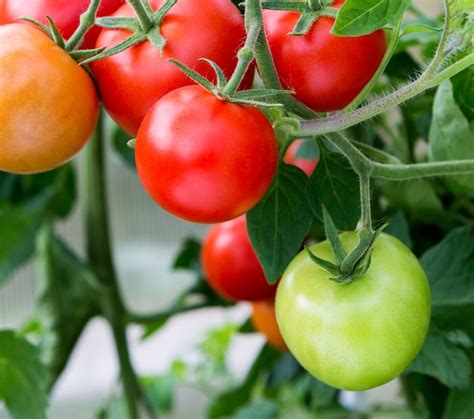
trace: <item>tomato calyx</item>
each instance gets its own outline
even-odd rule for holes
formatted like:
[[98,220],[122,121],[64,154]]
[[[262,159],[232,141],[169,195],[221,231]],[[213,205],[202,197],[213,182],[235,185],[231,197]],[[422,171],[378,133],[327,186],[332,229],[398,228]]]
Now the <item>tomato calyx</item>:
[[384,224],[375,230],[369,229],[363,229],[358,233],[359,237],[359,241],[356,247],[348,254],[343,246],[337,229],[327,210],[323,206],[323,213],[326,236],[331,246],[336,262],[334,263],[316,256],[307,246],[306,250],[311,260],[333,276],[329,279],[341,284],[347,284],[362,276],[366,273],[370,266],[373,245],[377,237],[385,228],[388,224]]

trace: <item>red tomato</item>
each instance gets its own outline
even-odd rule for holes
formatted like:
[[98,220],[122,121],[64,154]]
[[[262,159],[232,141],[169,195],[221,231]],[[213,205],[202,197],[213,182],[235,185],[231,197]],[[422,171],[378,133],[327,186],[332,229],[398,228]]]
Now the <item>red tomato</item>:
[[284,352],[288,351],[287,346],[280,332],[276,317],[274,300],[265,300],[252,303],[252,323],[257,331],[264,335],[268,343],[277,350]]
[[[13,22],[17,18],[25,16],[33,18],[47,25],[47,16],[51,17],[60,30],[62,35],[67,39],[71,36],[79,24],[80,15],[86,10],[91,0],[35,0],[31,1],[21,0],[0,0],[0,24]],[[124,3],[124,0],[101,0],[98,12],[98,16],[108,16]],[[100,27],[93,27],[87,34],[84,41],[83,48],[93,48],[100,31]]]
[[310,159],[303,157],[297,156],[298,149],[302,144],[304,140],[295,140],[290,146],[286,152],[284,159],[284,162],[288,164],[293,165],[299,168],[305,172],[308,177],[312,174],[318,162],[318,159]]
[[136,139],[136,160],[139,177],[147,190],[159,205],[176,216],[192,222],[213,223],[230,220],[246,212],[260,200],[270,186],[276,170],[278,153],[276,140],[272,127],[262,112],[257,107],[236,105],[218,98],[198,85],[192,85],[175,90],[159,100],[147,115],[141,126]]
[[[341,37],[330,34],[335,18],[327,17],[320,17],[313,25],[307,34],[303,36],[293,36],[288,34],[294,29],[300,13],[294,12],[264,10],[265,29],[276,67],[284,87],[295,91],[295,97],[317,112],[327,112],[342,109],[353,100],[373,76],[382,60],[386,50],[386,40],[384,32],[380,30],[368,35],[356,37]],[[340,7],[345,0],[337,0],[331,6]]]
[[[118,124],[131,135],[136,135],[140,124],[148,111],[158,99],[175,89],[195,83],[167,59],[175,58],[213,82],[215,79],[214,72],[208,64],[197,60],[201,58],[207,58],[217,63],[229,78],[237,63],[236,53],[246,38],[243,19],[238,10],[230,0],[182,0],[177,3],[166,16],[160,30],[167,42],[162,55],[150,42],[144,42],[115,56],[95,62],[92,66],[105,107]],[[110,47],[119,43],[131,34],[127,31],[105,29],[97,40],[97,47]],[[133,16],[133,12],[128,4],[116,11],[115,16]],[[164,0],[150,0],[151,6],[156,10]],[[247,76],[246,86],[251,85],[253,70]]]
[[233,220],[213,226],[206,236],[202,248],[201,259],[204,272],[209,284],[217,294],[226,299],[234,301],[239,300],[255,301],[265,299],[274,298],[276,287],[268,284],[265,279],[264,273],[250,242],[246,227],[246,220],[244,215]]

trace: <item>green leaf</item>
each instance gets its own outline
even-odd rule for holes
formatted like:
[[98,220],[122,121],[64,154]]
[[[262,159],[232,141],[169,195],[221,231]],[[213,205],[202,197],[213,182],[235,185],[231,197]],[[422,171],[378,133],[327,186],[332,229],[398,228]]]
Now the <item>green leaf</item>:
[[331,32],[336,35],[345,36],[357,36],[371,33],[387,25],[394,26],[402,17],[406,9],[410,5],[410,0],[347,0],[340,9],[334,26]]
[[236,413],[231,419],[276,419],[278,412],[278,408],[277,404],[273,401],[269,400],[259,400],[243,408]]
[[472,419],[474,416],[474,379],[471,383],[469,388],[462,390],[457,389],[451,391],[448,398],[446,407],[445,411],[443,415],[443,419]]
[[313,409],[329,406],[335,403],[337,399],[338,390],[314,378],[312,378],[310,386],[311,402]]
[[268,282],[273,284],[277,281],[288,264],[299,250],[311,226],[313,216],[305,195],[305,188],[307,181],[306,175],[299,168],[281,163],[276,176],[268,192],[263,198],[252,210],[247,213],[247,227],[252,244],[265,273]]
[[18,336],[12,331],[0,331],[0,400],[4,401],[6,407],[13,419],[46,419],[46,409],[48,404],[47,393],[47,385],[46,372],[39,359],[38,350],[25,339]]
[[133,170],[136,170],[135,161],[135,154],[134,150],[130,148],[127,144],[131,137],[119,127],[115,125],[112,137],[112,144],[114,150],[125,164],[128,167]]
[[[474,131],[469,125],[468,121],[454,99],[452,83],[447,79],[438,88],[435,98],[433,109],[433,118],[429,136],[430,156],[430,160],[435,161],[446,161],[453,160],[474,159]],[[465,188],[474,189],[474,174],[470,175],[460,175],[449,179],[449,183],[454,183]]]
[[359,180],[357,175],[351,168],[349,163],[345,157],[338,153],[332,153],[326,148],[320,147],[320,160],[313,173],[309,179],[306,190],[309,202],[314,214],[322,221],[323,219],[322,208],[323,204],[331,216],[337,228],[341,230],[353,230],[360,218],[360,203]]
[[437,333],[430,333],[427,338],[421,351],[409,367],[406,372],[415,372],[431,376],[436,378],[445,385],[451,388],[465,388],[469,385],[471,370],[471,363],[465,351],[454,345],[447,337]]
[[140,377],[140,381],[147,398],[153,407],[155,411],[159,412],[168,413],[172,410],[174,399],[174,391],[178,381],[171,371],[170,373],[162,375],[152,376]]
[[384,232],[390,234],[397,238],[408,247],[412,249],[413,243],[411,238],[409,229],[409,225],[405,216],[402,211],[397,211],[394,215],[389,218],[389,225],[385,228]]
[[461,72],[454,76],[451,80],[453,87],[453,91],[454,99],[469,122],[474,121],[474,67],[470,67],[465,70]]
[[474,338],[474,290],[474,226],[455,229],[439,243],[424,254],[420,261],[426,272],[431,285],[432,299],[432,317],[437,326],[447,330],[462,329]]

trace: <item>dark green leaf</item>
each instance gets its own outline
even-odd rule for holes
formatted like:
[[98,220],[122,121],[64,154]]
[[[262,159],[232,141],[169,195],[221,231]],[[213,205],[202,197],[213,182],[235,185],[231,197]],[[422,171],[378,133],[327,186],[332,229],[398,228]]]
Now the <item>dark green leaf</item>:
[[410,0],[347,0],[341,8],[338,14],[332,33],[342,36],[357,36],[371,33],[387,25],[393,26],[402,18],[403,14],[410,3]]
[[312,377],[310,390],[311,396],[311,405],[315,408],[319,408],[329,406],[335,403],[338,395],[338,390]]
[[174,261],[173,266],[174,269],[183,269],[198,270],[200,273],[200,263],[201,243],[197,240],[193,238],[189,238],[184,241],[179,252]]
[[38,350],[25,339],[16,335],[11,331],[0,331],[0,399],[4,402],[6,407],[10,413],[12,419],[46,419],[46,410],[48,402],[47,395],[47,383],[46,372],[39,359]]
[[469,121],[474,121],[474,69],[472,66],[454,76],[451,80],[453,87],[453,92],[455,100],[465,116]]
[[302,370],[302,368],[298,362],[290,352],[284,354],[271,370],[269,375],[267,381],[266,385],[271,388],[276,388],[280,386],[284,382],[294,379]]
[[270,400],[259,400],[239,410],[231,419],[276,419],[278,412],[278,407],[276,403]]
[[319,148],[316,141],[312,138],[301,139],[298,148],[295,154],[295,157],[313,161],[319,159]]
[[392,235],[397,238],[408,247],[412,249],[413,243],[411,238],[409,229],[409,225],[405,216],[402,211],[397,211],[394,215],[389,218],[389,222],[384,232]]
[[472,419],[474,416],[474,380],[472,380],[469,388],[463,390],[455,389],[457,390],[452,390],[448,398],[447,405],[442,419]]
[[260,202],[247,214],[247,227],[253,247],[261,263],[269,283],[275,283],[279,278],[288,264],[299,250],[311,226],[313,217],[305,195],[305,188],[307,181],[306,175],[299,168],[281,163],[271,188]]
[[130,148],[127,144],[131,137],[119,127],[115,125],[112,137],[112,144],[114,149],[120,157],[123,162],[125,162],[128,167],[134,170],[136,169],[135,162],[135,154],[134,150]]
[[320,160],[308,182],[306,191],[310,205],[315,215],[321,220],[323,220],[322,207],[324,205],[331,216],[337,228],[341,230],[353,230],[360,218],[360,202],[359,181],[358,177],[351,168],[349,163],[344,156],[338,153],[333,153],[321,146],[320,153]]

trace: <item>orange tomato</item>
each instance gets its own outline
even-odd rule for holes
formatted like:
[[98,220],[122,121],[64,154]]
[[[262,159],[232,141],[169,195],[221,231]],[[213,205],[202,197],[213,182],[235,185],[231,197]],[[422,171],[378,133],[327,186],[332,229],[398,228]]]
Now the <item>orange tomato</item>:
[[273,300],[263,300],[265,301],[253,302],[252,305],[252,322],[256,330],[263,334],[266,338],[268,343],[273,347],[283,352],[288,351],[288,349],[279,330],[275,313],[275,305]]
[[21,174],[36,173],[50,170],[65,163],[73,157],[84,145],[96,126],[99,109],[98,97],[92,78],[70,56],[39,29],[27,24],[9,24],[0,27],[0,170]]

